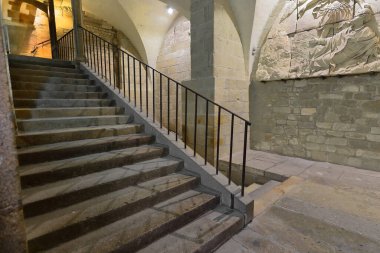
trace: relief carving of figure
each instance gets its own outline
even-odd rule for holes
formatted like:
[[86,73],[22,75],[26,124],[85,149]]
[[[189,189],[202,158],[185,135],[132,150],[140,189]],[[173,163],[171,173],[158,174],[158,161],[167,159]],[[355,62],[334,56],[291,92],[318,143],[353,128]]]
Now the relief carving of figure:
[[[319,19],[318,38],[310,42],[310,46],[311,50],[309,56],[308,66],[296,66],[289,71],[299,71],[302,69],[308,69],[312,73],[331,68],[333,71],[341,66],[354,65],[361,63],[367,63],[372,59],[377,59],[379,52],[379,38],[377,33],[369,24],[374,21],[374,14],[370,5],[361,0],[357,0],[357,3],[361,9],[355,18],[353,4],[350,5],[350,0],[300,0],[296,6],[298,10],[298,19],[302,18],[307,11],[311,10],[314,19]],[[294,10],[285,14],[282,20],[286,19]]]
[[368,4],[363,4],[363,8],[359,12],[357,16],[351,20],[343,23],[338,26],[336,34],[331,37],[325,38],[319,38],[309,44],[313,47],[319,45],[324,46],[320,49],[313,50],[310,55],[310,68],[311,72],[327,69],[331,67],[333,71],[337,68],[343,65],[346,66],[361,64],[365,64],[377,59],[380,53],[380,41],[378,35],[369,24],[374,20],[374,14],[370,5]]

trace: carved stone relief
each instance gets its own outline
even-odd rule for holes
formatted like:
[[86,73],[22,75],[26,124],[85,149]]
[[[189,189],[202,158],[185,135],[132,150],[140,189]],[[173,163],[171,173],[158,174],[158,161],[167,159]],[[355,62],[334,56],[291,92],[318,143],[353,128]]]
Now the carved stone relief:
[[272,80],[302,78],[317,76],[325,76],[380,71],[380,35],[379,31],[380,9],[380,1],[371,0],[288,0],[273,26],[261,51],[257,73],[257,80]]

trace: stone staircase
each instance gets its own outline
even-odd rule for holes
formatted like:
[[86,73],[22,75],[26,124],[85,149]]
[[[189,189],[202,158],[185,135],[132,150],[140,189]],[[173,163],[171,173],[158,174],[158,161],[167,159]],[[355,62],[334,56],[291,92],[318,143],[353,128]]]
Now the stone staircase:
[[114,101],[70,62],[29,58],[10,59],[10,66],[14,104],[18,130],[17,142],[23,206],[26,225],[29,252],[174,252],[212,252],[244,226],[243,218],[240,213],[220,204],[220,197],[212,191],[200,184],[200,178],[189,172],[182,161],[169,155],[167,147],[155,142],[155,136],[144,133],[143,125],[135,124],[132,116],[126,114],[124,108],[116,106]]

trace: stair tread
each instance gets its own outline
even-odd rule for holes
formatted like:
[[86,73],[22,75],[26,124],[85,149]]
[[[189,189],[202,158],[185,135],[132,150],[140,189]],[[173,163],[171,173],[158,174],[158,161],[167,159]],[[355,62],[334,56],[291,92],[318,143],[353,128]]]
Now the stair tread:
[[121,157],[129,155],[134,155],[143,153],[147,153],[151,151],[161,150],[164,148],[159,146],[153,145],[143,145],[143,146],[128,148],[119,150],[115,150],[107,152],[93,154],[77,157],[61,160],[41,163],[21,166],[18,169],[21,177],[45,172],[52,173],[68,168],[75,166],[82,166],[85,164],[94,164],[100,161],[108,160],[117,157]]
[[[229,235],[233,234],[243,226],[243,219],[241,214],[224,206],[220,206],[200,217],[194,221],[172,233],[156,241],[137,253],[165,252],[166,253],[177,253],[179,252],[184,253],[209,252],[229,238],[223,234],[230,230]],[[214,240],[216,241],[211,245],[206,245]],[[217,238],[217,236],[222,236],[222,238]]]
[[108,137],[92,139],[83,139],[85,140],[72,141],[56,143],[43,145],[38,145],[25,148],[22,148],[18,149],[18,154],[23,154],[39,152],[57,150],[57,151],[71,148],[80,146],[84,149],[88,146],[99,144],[103,144],[114,141],[132,140],[139,139],[146,137],[152,137],[152,135],[142,133],[140,134],[133,134],[117,136]]
[[46,135],[58,133],[67,132],[83,131],[87,130],[104,129],[114,129],[131,128],[135,128],[141,126],[141,124],[137,124],[129,123],[127,124],[119,125],[115,125],[95,126],[81,127],[73,128],[61,129],[57,129],[38,131],[37,131],[18,132],[18,136],[21,137],[36,135]]
[[270,191],[275,187],[281,184],[280,182],[272,180],[270,180],[265,184],[253,191],[249,193],[250,197],[256,200],[261,198],[264,195]]
[[38,237],[65,226],[83,221],[91,217],[97,216],[130,203],[133,203],[162,191],[166,191],[179,185],[196,179],[195,177],[179,174],[171,174],[164,177],[161,177],[116,191],[93,198],[52,212],[31,218],[26,219],[27,232],[28,236],[28,240]]
[[61,72],[80,73],[80,70],[76,69],[77,68],[57,67],[44,65],[36,64],[30,64],[11,62],[10,65],[11,69],[19,69],[38,70],[45,70],[43,69],[50,70],[56,70]]
[[17,120],[17,122],[35,122],[54,121],[71,120],[90,119],[98,119],[117,118],[126,118],[130,116],[124,115],[100,115],[98,116],[86,116],[68,117],[57,117],[41,118],[23,119]]
[[[156,163],[151,163],[146,166],[147,163],[142,162],[131,165],[124,166],[86,175],[65,180],[61,180],[56,182],[40,186],[24,189],[22,191],[22,199],[23,205],[26,205],[35,202],[55,197],[73,192],[96,185],[105,183],[110,181],[114,181],[123,177],[129,177],[137,173],[141,173],[144,169],[151,168],[156,168],[156,164],[159,160],[161,162],[161,166],[168,165],[169,159],[164,160],[164,158],[159,159],[161,160],[155,159]],[[172,160],[173,163],[178,163],[178,161]]]
[[68,76],[75,75],[80,76],[85,78],[89,76],[85,74],[84,74],[79,71],[75,72],[68,72],[56,70],[52,70],[44,69],[46,70],[38,69],[23,68],[15,67],[11,67],[10,70],[11,74],[13,74],[18,75],[19,73],[17,72],[21,72],[20,76],[21,75],[25,75],[27,73],[32,76],[42,76],[38,74],[65,74],[70,75]]
[[167,226],[181,218],[186,216],[194,210],[198,209],[215,199],[216,197],[208,194],[200,193],[196,191],[189,191],[164,202],[157,204],[152,208],[148,208],[138,213],[113,223],[63,244],[48,251],[57,253],[62,252],[70,252],[74,253],[85,252],[110,252],[119,248],[133,241],[139,240],[140,237],[145,236],[149,236],[153,231],[158,230],[162,226],[167,225]]

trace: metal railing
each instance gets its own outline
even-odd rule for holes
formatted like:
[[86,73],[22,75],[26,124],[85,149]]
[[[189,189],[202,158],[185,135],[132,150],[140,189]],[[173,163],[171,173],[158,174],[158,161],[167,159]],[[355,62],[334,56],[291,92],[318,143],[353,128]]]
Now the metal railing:
[[58,58],[62,60],[73,61],[75,60],[75,53],[74,38],[74,34],[73,30],[70,30],[59,39],[58,38],[57,45],[57,52]]
[[[83,51],[86,58],[88,66],[96,73],[104,79],[125,98],[148,117],[152,118],[154,123],[158,121],[161,129],[166,125],[168,136],[172,130],[175,135],[175,140],[178,141],[180,135],[179,122],[179,113],[180,99],[184,108],[184,124],[182,134],[185,149],[192,146],[194,156],[199,155],[204,157],[204,164],[209,162],[214,163],[217,175],[219,172],[220,163],[219,165],[221,142],[221,137],[222,113],[227,114],[231,117],[230,125],[228,154],[229,158],[227,175],[228,179],[228,184],[231,184],[232,176],[232,161],[234,142],[235,128],[237,121],[241,121],[244,131],[242,163],[241,188],[241,195],[244,196],[246,169],[246,159],[248,140],[248,133],[251,123],[228,109],[207,98],[190,88],[173,79],[138,59],[126,51],[94,34],[82,27],[80,31],[84,45]],[[73,36],[73,32],[70,31],[58,41],[58,50],[60,58],[66,60],[74,60]],[[201,154],[197,149],[197,142],[198,138],[197,133],[199,127],[198,120],[200,109],[200,105],[202,101],[205,106],[204,114],[204,131],[205,136],[203,145],[204,149]],[[216,145],[212,149],[216,148],[216,159],[211,162],[208,158],[208,150],[210,143],[210,139],[214,140],[214,131],[210,131],[210,126],[217,129]],[[189,129],[190,122],[189,115],[191,109],[194,115],[193,122],[193,129]],[[193,131],[193,140],[188,140],[189,130]],[[193,105],[189,101],[190,95],[194,97],[193,108],[188,108]],[[171,112],[171,105],[174,104],[175,110]],[[214,126],[210,122],[210,118],[214,119]],[[163,89],[164,85],[166,89],[165,95]],[[174,122],[173,127],[169,126]],[[209,112],[214,109],[214,113]],[[163,107],[166,102],[166,108]]]

